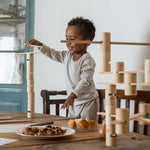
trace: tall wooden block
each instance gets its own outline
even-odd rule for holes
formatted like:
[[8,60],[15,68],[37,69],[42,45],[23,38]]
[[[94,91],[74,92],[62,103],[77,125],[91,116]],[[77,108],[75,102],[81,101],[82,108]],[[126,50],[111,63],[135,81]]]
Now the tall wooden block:
[[125,73],[124,84],[125,82],[125,95],[134,95],[132,96],[137,95],[136,85],[131,85],[131,83],[136,83],[136,73]]
[[145,83],[150,83],[150,59],[146,59],[145,61],[144,72],[144,77]]
[[116,111],[116,120],[117,120],[121,121],[120,120],[125,122],[122,124],[116,124],[116,134],[121,135],[129,133],[129,109],[127,108],[117,108]]
[[[149,104],[147,103],[139,103],[138,108],[139,113],[141,113],[145,115],[145,118],[146,116],[149,111]],[[140,121],[139,120],[139,124],[142,125],[146,125],[147,123]]]
[[34,54],[28,53],[27,56],[27,85],[28,99],[27,118],[33,118],[34,116],[34,104],[35,106],[34,102],[35,104],[34,100],[35,102],[34,98],[35,100],[34,87],[34,78],[33,74],[34,70]]
[[111,54],[110,50],[111,46],[110,45],[110,33],[106,32],[102,32],[101,34],[100,32],[100,40],[104,42],[100,45],[100,72],[106,72],[111,70],[110,65],[111,56],[110,52]]
[[124,62],[114,62],[112,68],[113,66],[113,82],[118,83],[124,83],[124,74],[123,73],[119,73],[119,71],[124,71]]

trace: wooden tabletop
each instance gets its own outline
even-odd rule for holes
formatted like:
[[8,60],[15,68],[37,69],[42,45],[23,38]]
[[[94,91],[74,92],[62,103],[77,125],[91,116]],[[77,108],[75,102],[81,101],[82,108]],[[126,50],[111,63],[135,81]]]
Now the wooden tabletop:
[[[105,141],[99,139],[97,134],[97,130],[92,132],[76,132],[73,136],[56,140],[32,140],[26,139],[24,140],[14,133],[0,133],[0,138],[7,138],[18,139],[19,141],[5,145],[1,146],[0,149],[11,150],[27,150],[31,149],[38,150],[82,150],[102,150],[104,149],[109,150],[113,149],[118,150],[122,149],[125,150],[131,150],[129,149],[135,150],[133,149],[140,150],[149,150],[150,148],[150,137],[148,136],[144,136],[137,134],[136,135],[132,133],[129,134],[124,136],[118,136],[117,139],[117,146],[115,147],[109,147],[105,146]],[[68,118],[56,116],[41,114],[35,114],[35,118],[30,121],[33,122],[39,122],[50,121],[54,121],[56,125],[60,125],[68,122]],[[25,119],[26,117],[26,113],[12,112],[0,112],[0,116],[10,116],[16,119]]]

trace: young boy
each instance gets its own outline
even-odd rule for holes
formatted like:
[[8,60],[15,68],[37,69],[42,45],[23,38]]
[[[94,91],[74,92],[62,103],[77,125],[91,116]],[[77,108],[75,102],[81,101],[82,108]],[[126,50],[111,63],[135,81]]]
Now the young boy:
[[[99,100],[97,91],[95,89],[95,85],[93,81],[93,76],[95,69],[95,64],[94,60],[91,56],[87,51],[87,47],[91,44],[85,44],[70,42],[66,44],[67,47],[69,51],[57,51],[53,49],[34,39],[32,39],[26,43],[26,46],[35,45],[35,44],[40,45],[42,45],[41,51],[47,56],[56,61],[64,64],[65,72],[65,83],[68,97],[65,102],[62,106],[62,109],[66,108],[70,110],[69,111],[68,117],[73,118],[84,118],[88,117],[91,120],[97,120],[97,113],[99,110]],[[91,21],[87,19],[85,19],[81,17],[76,17],[78,18],[73,18],[68,24],[68,26],[66,30],[66,40],[72,41],[75,40],[93,40],[93,39],[95,35],[95,27]]]

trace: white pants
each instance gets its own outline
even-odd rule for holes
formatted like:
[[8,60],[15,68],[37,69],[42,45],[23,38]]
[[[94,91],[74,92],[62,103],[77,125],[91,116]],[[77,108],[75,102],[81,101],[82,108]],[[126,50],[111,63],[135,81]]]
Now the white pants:
[[69,107],[69,112],[68,117],[71,118],[90,118],[88,119],[98,121],[98,117],[97,113],[99,110],[99,97],[96,98],[96,99],[89,101],[86,103],[79,105],[74,105],[74,106],[73,110],[72,107]]

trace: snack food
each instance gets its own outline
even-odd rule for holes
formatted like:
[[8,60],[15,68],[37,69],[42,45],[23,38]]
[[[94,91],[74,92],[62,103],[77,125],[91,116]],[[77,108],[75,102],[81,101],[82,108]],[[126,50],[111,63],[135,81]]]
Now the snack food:
[[84,119],[74,119],[76,120],[70,119],[68,122],[68,126],[69,128],[73,128],[76,129],[74,128],[79,129],[92,129],[97,127],[98,126],[97,122],[93,120],[89,120],[88,118]]
[[68,121],[68,127],[71,128],[76,128],[76,124],[75,120],[71,119]]
[[66,130],[56,126],[46,125],[48,126],[37,128],[39,127],[32,127],[28,126],[30,127],[25,127],[23,128],[23,132],[22,133],[26,135],[42,136],[49,136],[64,135],[66,132]]

